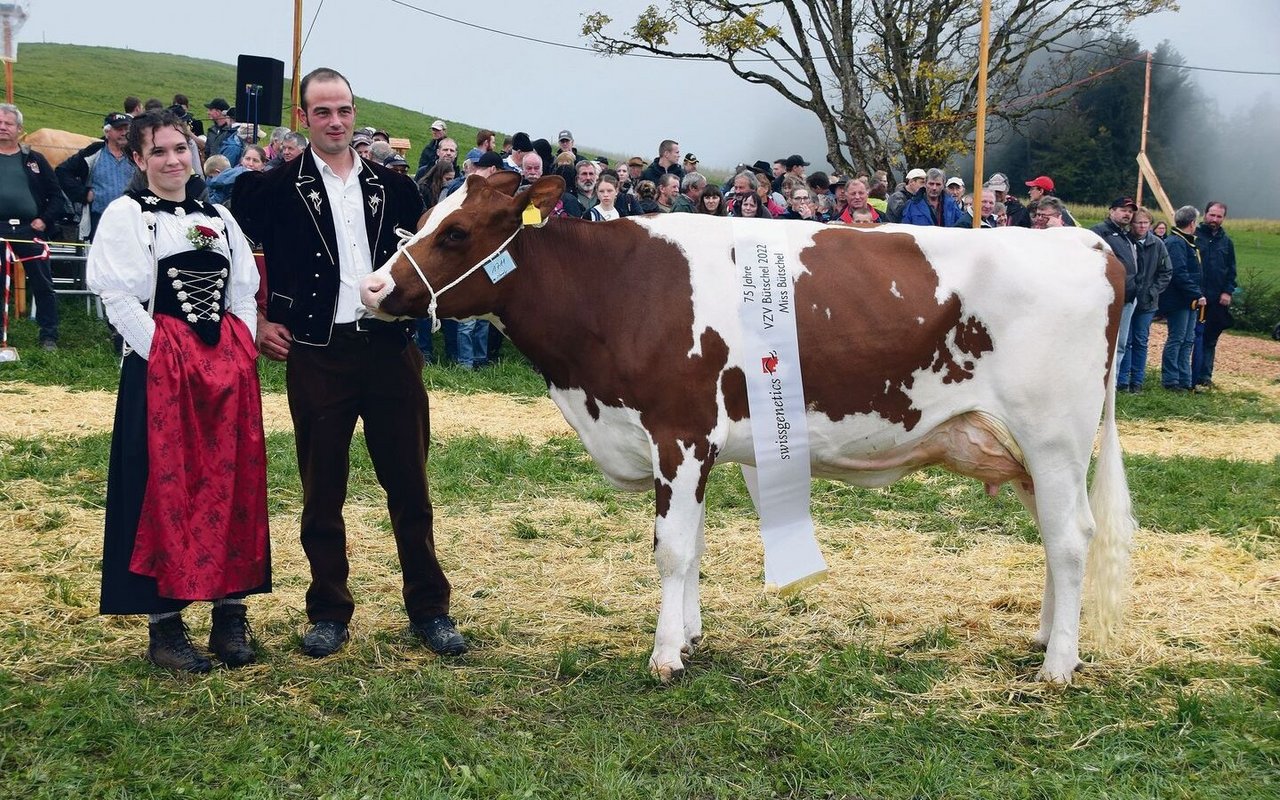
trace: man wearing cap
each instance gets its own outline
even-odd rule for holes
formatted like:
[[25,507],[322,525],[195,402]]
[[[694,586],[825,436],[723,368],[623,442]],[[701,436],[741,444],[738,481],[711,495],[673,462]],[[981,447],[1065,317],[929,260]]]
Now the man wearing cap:
[[830,214],[831,220],[838,220],[848,208],[847,188],[848,178],[838,173],[833,173],[829,179],[829,188],[832,199]]
[[[1046,196],[1054,196],[1055,184],[1049,176],[1043,175],[1025,183],[1029,190],[1030,201],[1026,207],[1028,213],[1033,214],[1038,203]],[[1067,227],[1076,227],[1077,223],[1064,204],[1060,204],[1062,215],[1063,225]]]
[[1010,194],[1010,184],[1007,176],[1002,173],[993,173],[985,185],[996,193],[997,203],[1005,207],[1007,226],[1031,227],[1032,220],[1029,212],[1016,197]]
[[466,162],[471,166],[463,172],[466,174],[459,174],[444,187],[441,193],[442,199],[455,191],[464,184],[470,175],[477,175],[487,178],[502,168],[503,160],[501,156],[492,151],[483,152],[476,148],[469,152]]
[[643,178],[643,173],[648,163],[641,156],[634,156],[627,160],[627,165],[630,181],[633,187],[637,185]]
[[924,187],[918,190],[903,208],[901,222],[907,224],[926,226],[951,227],[970,227],[973,219],[952,196],[944,191],[945,173],[940,169],[932,168],[927,171]]
[[523,161],[525,156],[534,152],[532,142],[527,132],[520,131],[515,133],[511,138],[511,152],[504,161],[503,169],[519,173],[523,173]]
[[417,168],[417,174],[423,174],[435,164],[438,156],[437,150],[440,142],[445,138],[447,131],[447,124],[442,120],[437,119],[432,124],[430,129],[432,138],[427,143],[421,151]]
[[343,506],[348,493],[350,452],[356,421],[363,420],[364,442],[384,491],[403,578],[402,593],[412,633],[439,655],[463,654],[468,647],[449,615],[451,589],[436,556],[426,470],[429,424],[421,351],[411,343],[410,324],[375,320],[359,301],[359,280],[395,255],[400,239],[396,229],[414,230],[425,212],[421,195],[408,178],[357,156],[351,146],[356,108],[349,82],[337,71],[322,67],[307,74],[300,83],[302,119],[312,143],[300,157],[271,172],[247,172],[235,185],[232,207],[246,234],[263,247],[267,270],[266,301],[260,306],[257,339],[260,352],[272,360],[287,361],[286,381],[302,486],[301,543],[312,573],[305,604],[310,627],[302,639],[302,652],[316,658],[330,656],[345,645],[356,602],[349,586],[349,564]]
[[682,168],[686,174],[696,171],[699,161],[697,157],[691,153],[689,153],[684,156],[682,164]]
[[[232,119],[228,113],[231,108],[228,102],[223,98],[218,97],[205,104],[211,124],[206,132],[204,142],[204,151],[206,156],[220,154],[224,140],[235,135],[235,127]],[[239,162],[232,160],[233,166]]]
[[794,175],[802,179],[806,178],[805,168],[811,164],[798,154],[793,154],[786,159],[784,163],[785,170],[784,175]]
[[82,217],[80,233],[85,240],[92,240],[102,214],[108,205],[123,194],[135,172],[135,167],[127,152],[127,138],[132,117],[119,111],[105,115],[102,139],[94,142],[82,149],[58,166],[55,171],[61,187],[72,202],[84,204],[88,209],[87,221]]
[[575,162],[581,160],[582,157],[578,154],[575,144],[573,135],[571,131],[566,129],[560,131],[557,138],[559,146],[555,154],[570,152],[575,156]]
[[361,132],[353,135],[352,142],[352,146],[358,156],[362,158],[369,158],[371,154],[373,142],[372,138],[366,133]]
[[659,154],[642,173],[641,179],[653,181],[661,189],[660,181],[663,175],[668,174],[674,175],[678,180],[683,179],[685,173],[680,164],[680,148],[679,143],[673,140],[663,140],[659,147]]
[[406,159],[401,155],[397,153],[393,153],[383,160],[383,165],[388,168],[402,175],[407,175],[408,163]]
[[889,222],[901,222],[903,209],[913,196],[925,185],[926,177],[926,171],[920,168],[913,168],[907,172],[904,183],[886,199],[887,209],[886,215]]
[[62,213],[64,202],[53,170],[44,156],[18,141],[24,124],[21,111],[13,104],[0,104],[0,237],[11,241],[15,255],[23,260],[23,266],[35,299],[40,346],[46,350],[56,350],[58,335],[58,307],[48,260],[43,247],[30,243],[35,238],[47,239]]
[[[1092,228],[1107,244],[1124,265],[1126,271],[1124,304],[1121,315],[1117,346],[1117,358],[1122,357],[1128,345],[1128,337],[1137,298],[1137,246],[1129,234],[1129,227],[1137,207],[1132,198],[1122,197],[1112,201],[1109,207],[1107,219]],[[1117,384],[1119,391],[1128,391],[1128,384]]]
[[946,181],[944,189],[955,201],[963,206],[963,200],[965,192],[965,184],[962,178],[955,176],[951,176]]

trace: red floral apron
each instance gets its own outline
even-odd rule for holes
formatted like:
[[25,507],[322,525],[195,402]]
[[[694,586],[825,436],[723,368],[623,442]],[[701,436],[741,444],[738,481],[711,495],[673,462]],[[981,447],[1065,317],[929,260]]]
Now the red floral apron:
[[208,346],[187,323],[170,316],[157,313],[147,372],[148,446],[149,466],[145,494],[129,570],[155,578],[160,596],[182,600],[211,600],[258,587],[266,581],[269,564],[269,539],[266,500],[266,459],[255,345],[246,325],[231,313],[222,315],[219,343]]

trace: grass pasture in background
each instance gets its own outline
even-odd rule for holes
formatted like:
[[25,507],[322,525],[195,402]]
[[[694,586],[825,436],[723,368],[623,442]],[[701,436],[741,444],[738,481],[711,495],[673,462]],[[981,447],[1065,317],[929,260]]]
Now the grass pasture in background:
[[[1043,554],[1030,519],[1007,491],[991,500],[977,483],[931,469],[877,492],[815,481],[813,515],[832,578],[789,599],[763,591],[760,547],[749,499],[736,468],[717,466],[710,479],[702,586],[706,640],[682,682],[662,688],[647,675],[659,588],[652,556],[652,495],[621,493],[608,486],[575,437],[434,431],[430,466],[440,554],[454,587],[453,610],[475,649],[460,661],[441,661],[413,642],[405,629],[398,570],[381,491],[357,436],[347,510],[357,609],[350,646],[333,658],[315,662],[298,654],[308,570],[296,537],[300,493],[291,433],[268,435],[275,592],[250,603],[262,663],[202,677],[168,675],[144,663],[145,621],[95,614],[109,433],[98,423],[92,431],[0,440],[0,797],[113,797],[786,798],[1270,797],[1280,793],[1280,567],[1280,464],[1274,456],[1203,457],[1129,452],[1126,462],[1140,522],[1127,627],[1114,648],[1101,652],[1086,625],[1081,645],[1088,665],[1073,688],[1047,687],[1032,680],[1043,656],[1030,652],[1043,578]],[[68,299],[60,351],[39,351],[31,321],[14,321],[13,338],[23,361],[0,366],[0,392],[38,404],[42,385],[89,391],[113,388],[116,368],[104,325]],[[1267,379],[1224,375],[1222,392],[1193,396],[1150,393],[1119,397],[1120,425],[1172,430],[1198,425],[1228,440],[1246,425],[1254,439],[1280,430],[1280,390]],[[429,367],[425,379],[439,398],[535,397],[546,388],[524,361],[514,356],[495,371]],[[208,634],[208,604],[196,604],[187,615],[198,643]],[[278,364],[262,368],[266,392],[282,391]]]

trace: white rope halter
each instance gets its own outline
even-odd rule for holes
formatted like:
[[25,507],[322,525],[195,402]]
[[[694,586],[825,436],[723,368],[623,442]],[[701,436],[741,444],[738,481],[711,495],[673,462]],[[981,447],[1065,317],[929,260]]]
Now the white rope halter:
[[427,315],[431,321],[433,333],[440,329],[441,323],[436,314],[439,297],[499,256],[522,230],[522,226],[517,228],[502,244],[487,256],[448,284],[437,291],[432,286],[425,274],[408,249],[408,245],[416,234],[401,228],[396,228],[395,233],[401,237],[396,252],[406,258],[430,294],[430,300],[427,311]]

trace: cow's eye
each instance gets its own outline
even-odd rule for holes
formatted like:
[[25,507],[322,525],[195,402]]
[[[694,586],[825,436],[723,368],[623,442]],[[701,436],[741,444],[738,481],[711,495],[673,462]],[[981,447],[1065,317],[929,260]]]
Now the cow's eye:
[[450,242],[460,242],[465,240],[469,234],[463,229],[456,226],[452,226],[445,231],[444,238]]

